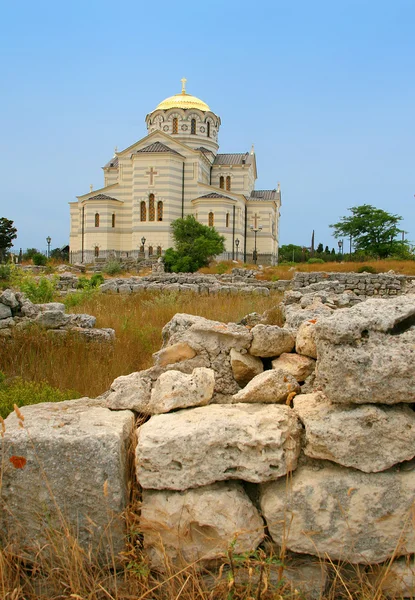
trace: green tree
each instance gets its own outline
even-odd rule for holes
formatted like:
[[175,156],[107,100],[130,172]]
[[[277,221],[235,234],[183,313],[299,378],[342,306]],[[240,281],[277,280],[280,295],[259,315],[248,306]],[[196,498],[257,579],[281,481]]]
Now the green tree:
[[398,225],[403,218],[397,215],[393,215],[383,210],[366,204],[350,208],[352,216],[342,217],[338,223],[330,225],[334,230],[334,238],[347,237],[352,237],[356,252],[362,251],[376,258],[385,258],[397,254],[402,250],[403,246],[408,246],[408,242],[400,241],[395,239],[401,231]]
[[321,243],[319,243],[316,251],[317,254],[322,254],[324,250],[323,244]]
[[167,271],[174,272],[195,272],[200,268],[208,265],[210,260],[215,256],[225,251],[225,238],[219,234],[213,227],[209,227],[198,222],[191,214],[186,217],[178,219],[171,223],[172,232],[175,244],[175,248],[170,248],[166,250],[164,257],[164,263]]
[[30,260],[32,259],[34,255],[39,253],[39,250],[36,248],[28,248],[23,254],[23,260]]
[[6,258],[8,252],[13,245],[13,240],[17,238],[17,229],[13,225],[13,221],[3,217],[0,220],[0,262],[4,262]]
[[279,251],[279,262],[301,262],[307,260],[310,256],[308,249],[298,245],[290,244],[280,246]]

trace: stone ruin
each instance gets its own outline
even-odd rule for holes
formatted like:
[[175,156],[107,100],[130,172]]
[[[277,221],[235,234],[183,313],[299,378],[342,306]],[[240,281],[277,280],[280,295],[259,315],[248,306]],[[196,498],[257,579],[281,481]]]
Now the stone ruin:
[[[110,548],[120,553],[126,544],[122,512],[127,505],[130,486],[137,486],[141,493],[140,520],[144,550],[153,569],[164,571],[169,563],[178,566],[192,562],[211,567],[228,553],[230,546],[236,554],[252,552],[263,543],[288,549],[287,568],[295,564],[296,571],[283,572],[310,598],[321,596],[327,583],[326,557],[330,562],[351,563],[370,569],[370,576],[381,581],[385,594],[411,597],[415,588],[415,528],[412,521],[415,493],[415,391],[414,380],[415,336],[415,294],[386,299],[363,300],[351,291],[339,294],[310,290],[287,292],[283,307],[286,320],[283,328],[272,322],[273,311],[249,315],[238,324],[217,322],[179,313],[163,328],[163,344],[150,369],[117,378],[103,397],[24,407],[6,419],[3,438],[0,533],[30,556],[39,551],[47,539],[46,528],[60,524],[63,515],[76,532],[81,543],[99,553],[102,561],[109,560]],[[133,455],[135,475],[131,481],[129,462]]]
[[23,329],[33,325],[40,327],[55,335],[64,336],[70,333],[82,336],[85,340],[110,341],[115,338],[115,330],[108,328],[95,329],[96,317],[85,314],[66,314],[65,304],[56,302],[40,304],[34,304],[22,293],[7,289],[0,294],[0,338],[11,338],[13,329]]

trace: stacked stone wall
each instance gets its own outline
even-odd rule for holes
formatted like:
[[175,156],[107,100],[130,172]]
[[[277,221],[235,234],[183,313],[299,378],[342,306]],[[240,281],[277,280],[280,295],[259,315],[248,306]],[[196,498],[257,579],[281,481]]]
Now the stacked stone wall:
[[[388,560],[395,560],[394,570],[403,574],[398,593],[405,596],[404,585],[414,588],[415,576],[409,562],[415,553],[415,529],[411,520],[415,496],[415,398],[413,369],[415,354],[415,294],[406,294],[395,298],[363,300],[357,293],[345,290],[339,296],[328,290],[288,291],[284,299],[285,327],[272,324],[270,313],[244,318],[240,324],[227,324],[179,313],[163,328],[163,345],[150,369],[117,378],[103,398],[21,409],[25,417],[23,429],[16,414],[6,418],[3,439],[2,501],[5,508],[16,499],[14,490],[19,489],[21,506],[18,519],[33,519],[33,505],[41,510],[44,494],[30,483],[37,472],[36,457],[25,440],[24,428],[31,428],[30,442],[42,459],[42,470],[59,492],[59,506],[71,501],[70,523],[78,529],[85,513],[98,525],[94,535],[81,540],[95,548],[98,534],[104,531],[101,503],[91,501],[103,487],[113,511],[126,505],[126,465],[133,413],[141,418],[135,427],[135,483],[142,491],[140,519],[144,550],[152,567],[161,571],[193,561],[202,567],[227,556],[231,547],[238,555],[252,552],[265,543],[267,531],[275,553],[288,551],[287,561],[305,559],[308,566],[316,565],[318,586],[306,592],[307,597],[319,597],[327,583],[324,561],[358,564],[385,585]],[[54,467],[61,437],[74,436],[74,442],[60,458],[65,466],[65,482],[77,477],[77,486],[69,485],[66,495],[59,489],[61,472]],[[72,460],[72,452],[94,456],[94,477]],[[45,523],[31,522],[30,543],[41,548]],[[0,511],[0,531],[16,536],[8,510]],[[109,531],[119,549],[124,535],[117,520]],[[111,432],[105,429],[114,414]],[[112,441],[109,459],[107,435]]]
[[326,290],[339,294],[345,291],[352,291],[357,295],[366,297],[377,296],[393,296],[406,293],[414,289],[415,283],[415,277],[411,276],[388,273],[373,274],[367,273],[339,273],[317,272],[306,273],[300,272],[296,272],[292,284],[292,290],[300,290],[303,288],[319,284],[324,284]]

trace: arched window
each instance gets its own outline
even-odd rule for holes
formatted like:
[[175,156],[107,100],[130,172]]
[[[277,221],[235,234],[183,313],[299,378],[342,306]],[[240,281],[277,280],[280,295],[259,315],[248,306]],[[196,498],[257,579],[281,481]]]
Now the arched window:
[[208,216],[208,226],[213,227],[214,225],[214,213],[212,212],[210,212]]
[[162,248],[161,246],[157,246],[157,256],[161,256],[162,254]]
[[141,245],[140,248],[139,252],[141,253],[139,254],[145,254],[145,249],[144,245]]
[[162,201],[158,201],[157,206],[157,221],[162,221],[163,219],[163,203]]
[[99,227],[100,223],[100,217],[99,213],[95,213],[95,227]]
[[226,227],[229,227],[229,213],[226,213]]
[[179,133],[178,132],[178,119],[179,118],[175,117],[173,119],[173,129],[172,133],[175,134]]
[[112,228],[115,228],[115,222],[116,216],[114,212],[112,215]]
[[94,255],[96,258],[99,257],[99,248],[100,247],[96,246],[94,248]]
[[231,190],[231,178],[232,177],[228,176],[226,178],[226,190]]
[[208,121],[207,124],[207,137],[210,137],[210,121]]
[[149,246],[148,251],[148,255],[151,256],[153,255],[153,247],[151,246]]
[[224,189],[225,185],[224,186],[225,181],[224,183],[224,177],[222,176],[220,176],[219,181],[219,187],[222,189]]
[[154,194],[150,194],[149,197],[149,221],[154,221],[155,219],[155,198]]
[[140,206],[140,219],[143,223],[144,220],[145,222],[147,218],[146,202],[145,201],[141,201]]
[[197,119],[193,118],[191,120],[191,134],[196,134],[196,120]]

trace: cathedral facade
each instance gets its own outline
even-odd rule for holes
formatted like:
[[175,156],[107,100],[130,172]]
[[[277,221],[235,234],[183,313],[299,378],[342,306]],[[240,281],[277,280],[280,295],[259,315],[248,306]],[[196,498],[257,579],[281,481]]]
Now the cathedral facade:
[[226,154],[218,153],[218,136],[221,120],[203,101],[187,93],[185,89],[186,80],[182,80],[182,92],[164,100],[146,118],[148,135],[122,151],[116,151],[111,159],[104,167],[104,187],[79,196],[76,202],[70,202],[70,248],[71,262],[91,262],[96,258],[153,256],[162,255],[166,249],[174,245],[170,225],[173,220],[192,214],[201,223],[213,227],[225,237],[226,253],[222,258],[234,258],[252,263],[257,250],[258,262],[274,264],[278,261],[278,241],[281,194],[279,185],[273,190],[254,190],[257,174],[256,159],[253,147],[250,152]]

